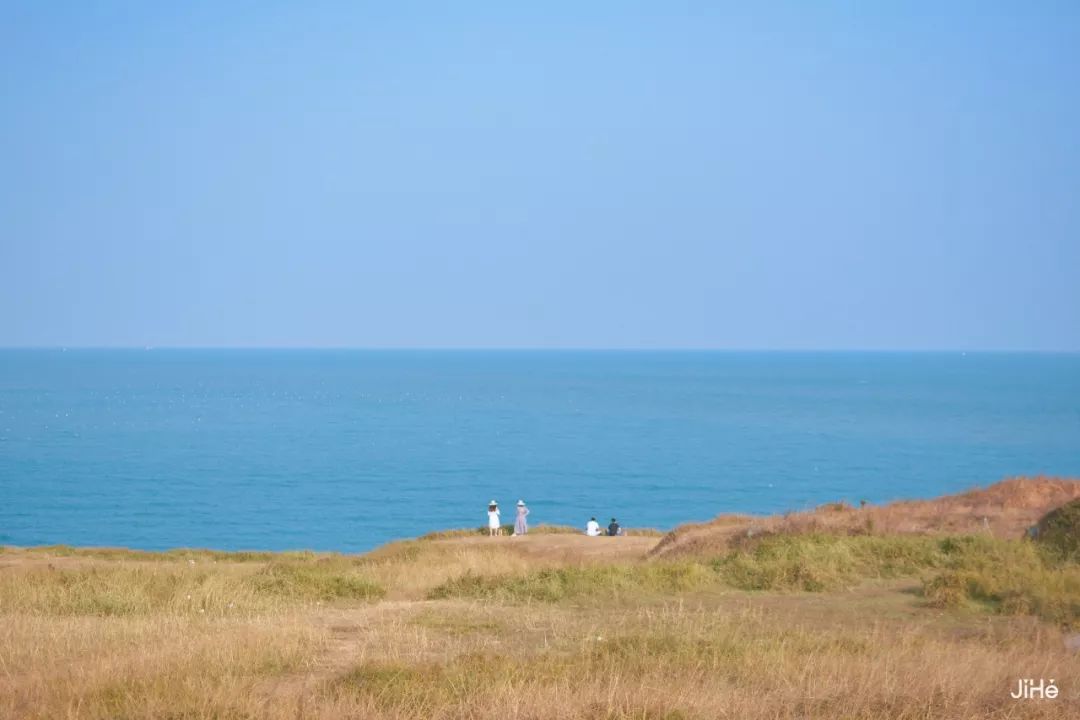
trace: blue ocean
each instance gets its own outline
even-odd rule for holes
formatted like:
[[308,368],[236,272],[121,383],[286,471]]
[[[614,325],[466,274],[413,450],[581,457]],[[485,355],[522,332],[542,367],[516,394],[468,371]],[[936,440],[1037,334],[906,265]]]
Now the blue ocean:
[[508,516],[519,498],[531,506],[531,522],[582,525],[591,516],[662,529],[728,512],[772,513],[840,499],[878,501],[950,493],[1018,474],[1080,475],[1080,355],[1028,354],[487,351],[144,350],[2,350],[0,354],[0,543],[171,548],[367,550],[389,541],[439,529],[483,525],[487,501],[497,498]]

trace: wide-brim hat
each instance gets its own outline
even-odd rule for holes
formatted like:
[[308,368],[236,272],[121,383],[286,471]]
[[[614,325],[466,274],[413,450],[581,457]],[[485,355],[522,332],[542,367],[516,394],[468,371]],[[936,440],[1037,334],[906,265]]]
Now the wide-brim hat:
[[491,500],[489,504],[490,505],[495,505],[499,504],[494,500]]
[[517,503],[517,506],[524,506],[525,504],[523,500],[519,500]]

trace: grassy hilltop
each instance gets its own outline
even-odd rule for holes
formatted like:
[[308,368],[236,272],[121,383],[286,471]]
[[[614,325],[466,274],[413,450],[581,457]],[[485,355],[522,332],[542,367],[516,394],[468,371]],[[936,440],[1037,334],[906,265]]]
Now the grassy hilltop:
[[[1021,537],[1044,513],[1080,496],[1080,481],[1009,480],[984,490],[932,501],[860,508],[839,504],[781,517],[725,516],[661,536],[646,532],[622,538],[589,538],[552,528],[521,538],[487,538],[470,531],[454,531],[389,545],[364,556],[301,553],[145,552],[106,549],[4,548],[0,555],[0,718],[563,718],[667,720],[698,718],[1070,718],[1080,716],[1080,659],[1066,644],[1080,628],[1080,563]],[[1016,701],[1007,694],[1026,677],[1054,679],[1062,694],[1057,700]]]

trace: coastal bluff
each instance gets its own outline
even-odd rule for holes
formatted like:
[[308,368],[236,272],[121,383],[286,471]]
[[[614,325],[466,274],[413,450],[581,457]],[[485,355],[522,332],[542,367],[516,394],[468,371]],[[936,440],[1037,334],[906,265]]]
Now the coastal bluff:
[[[566,528],[538,527],[526,537],[484,537],[474,528],[391,543],[363,555],[305,552],[228,552],[192,549],[152,552],[110,548],[0,547],[0,718],[294,720],[459,718],[495,715],[516,720],[686,720],[690,718],[939,718],[969,720],[1000,716],[1062,720],[1080,715],[1080,672],[1075,641],[1080,630],[1080,564],[1051,556],[1023,535],[1049,505],[1080,495],[1076,480],[1012,480],[945,498],[858,508],[840,504],[769,518],[728,516],[664,533],[637,531],[622,537],[590,538]],[[1017,704],[1007,695],[1018,677],[1052,677],[1061,693],[1052,703]]]

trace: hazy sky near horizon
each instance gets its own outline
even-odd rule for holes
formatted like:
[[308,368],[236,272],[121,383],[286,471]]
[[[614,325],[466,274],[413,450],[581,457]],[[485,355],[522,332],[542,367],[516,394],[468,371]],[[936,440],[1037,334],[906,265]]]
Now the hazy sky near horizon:
[[642,347],[1080,350],[1080,2],[926,2],[905,3],[582,2],[518,3],[0,2],[0,346]]

